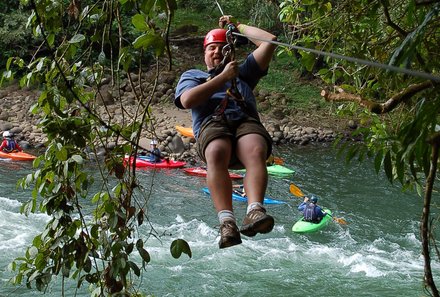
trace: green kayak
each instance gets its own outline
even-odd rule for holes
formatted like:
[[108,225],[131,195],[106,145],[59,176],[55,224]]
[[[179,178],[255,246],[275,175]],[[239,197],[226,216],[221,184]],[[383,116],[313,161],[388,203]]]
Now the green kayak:
[[323,210],[327,213],[322,219],[319,223],[306,222],[302,218],[295,223],[292,228],[292,231],[296,233],[310,233],[315,232],[323,228],[332,220],[331,212],[328,208]]
[[290,175],[295,173],[295,171],[284,166],[275,164],[276,165],[267,166],[267,168],[268,174],[277,175]]
[[[272,165],[268,166],[267,167],[268,174],[272,175],[283,176],[291,175],[295,173],[295,171],[284,166],[275,164],[276,165]],[[244,172],[247,170],[243,169],[239,169],[241,170],[235,170],[240,172]]]

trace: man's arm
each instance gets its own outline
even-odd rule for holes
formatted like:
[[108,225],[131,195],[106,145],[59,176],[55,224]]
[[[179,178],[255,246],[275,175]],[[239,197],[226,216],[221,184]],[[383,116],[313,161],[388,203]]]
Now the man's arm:
[[327,213],[324,211],[323,211],[321,207],[317,206],[316,209],[317,216],[320,218],[324,217]]
[[297,207],[298,211],[303,211],[305,208],[307,204],[306,202],[302,202],[298,207],[298,209]]
[[277,46],[268,42],[250,38],[252,37],[256,37],[260,39],[268,40],[272,41],[276,40],[276,36],[259,28],[243,24],[239,24],[237,27],[240,33],[251,37],[247,38],[257,46],[253,53],[255,59],[261,70],[266,70],[269,66],[272,59],[273,54]]
[[182,105],[185,109],[190,109],[199,105],[207,101],[216,91],[220,89],[230,80],[237,77],[239,72],[238,65],[237,61],[232,61],[227,64],[222,72],[213,78],[206,82],[190,89],[184,91],[180,97],[180,101]]
[[15,142],[16,150],[21,151],[19,152],[23,151],[23,150],[18,143],[19,142]]

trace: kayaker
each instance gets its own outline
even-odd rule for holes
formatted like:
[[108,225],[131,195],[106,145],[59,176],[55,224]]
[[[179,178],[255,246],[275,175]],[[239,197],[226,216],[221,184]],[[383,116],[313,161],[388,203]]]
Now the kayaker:
[[304,221],[312,222],[315,223],[319,223],[321,220],[326,214],[321,208],[321,207],[317,205],[318,199],[318,197],[314,195],[311,195],[311,197],[306,196],[303,202],[298,206],[298,210],[302,212],[304,217]]
[[151,162],[155,162],[156,163],[161,162],[161,152],[159,148],[157,146],[157,140],[153,139],[152,139],[150,143],[150,154]]
[[[253,90],[261,78],[266,75],[276,46],[270,43],[277,37],[259,28],[234,22],[232,16],[222,16],[219,20],[220,28],[209,31],[204,38],[204,60],[208,71],[192,69],[183,73],[176,88],[175,103],[178,108],[192,110],[192,125],[198,154],[208,167],[207,182],[220,223],[220,235],[219,248],[225,248],[242,243],[240,235],[254,236],[258,233],[269,233],[274,227],[274,218],[267,214],[262,204],[268,180],[265,160],[270,156],[272,149],[272,139],[262,124],[258,114]],[[239,231],[232,205],[232,185],[228,168],[242,168],[246,168],[246,175],[244,181],[248,199],[247,212]],[[240,65],[234,58],[234,37],[232,33],[237,31],[260,40],[249,38],[256,48]]]
[[244,188],[244,185],[242,184],[240,185],[233,185],[233,192],[234,192],[239,195],[243,197],[246,197],[246,192]]
[[0,146],[0,151],[7,152],[5,153],[18,152],[16,151],[20,152],[23,151],[21,147],[19,145],[13,138],[13,133],[12,133],[9,131],[4,131],[3,134],[3,140]]

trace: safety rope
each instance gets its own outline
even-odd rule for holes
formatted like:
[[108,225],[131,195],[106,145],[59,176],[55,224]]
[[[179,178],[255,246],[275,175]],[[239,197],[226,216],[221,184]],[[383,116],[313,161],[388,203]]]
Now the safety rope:
[[430,80],[437,82],[440,82],[440,77],[430,74],[430,73],[413,70],[408,69],[380,63],[372,61],[342,55],[308,48],[299,46],[292,45],[276,41],[265,39],[258,37],[243,34],[236,32],[232,32],[233,35],[261,41],[266,42],[280,46],[313,53],[319,55],[327,56],[336,59],[340,59],[356,63],[379,68],[399,73],[403,73],[405,74]]
[[[213,73],[207,80],[211,79],[222,71],[226,63],[235,60],[235,53],[236,39],[233,34],[237,29],[233,23],[228,24],[228,28],[226,32],[226,39],[227,43],[222,49],[223,60],[221,62],[215,69]],[[240,107],[244,111],[246,107],[246,104],[244,99],[239,91],[237,84],[237,79],[233,78],[231,81],[231,86],[226,91],[225,96],[220,103],[216,108],[214,113],[214,117],[218,117],[222,116],[227,106],[228,101],[231,98],[237,102]]]
[[[226,49],[230,58],[230,62],[235,60],[235,51],[236,39],[233,35],[233,33],[238,30],[237,29],[234,24],[228,24],[228,29],[226,33],[226,37],[227,43],[223,49],[222,51]],[[244,101],[243,98],[240,93],[237,86],[237,79],[235,78],[231,80],[231,88],[228,88],[227,93],[227,94],[233,98],[237,101]]]

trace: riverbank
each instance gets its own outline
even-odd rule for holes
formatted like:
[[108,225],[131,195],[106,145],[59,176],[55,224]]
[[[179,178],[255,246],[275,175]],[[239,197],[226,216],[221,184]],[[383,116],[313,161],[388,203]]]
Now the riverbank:
[[[111,124],[126,124],[138,114],[140,105],[146,105],[150,100],[151,118],[142,132],[140,145],[145,148],[149,148],[150,138],[157,138],[159,142],[159,147],[165,155],[172,155],[175,159],[195,160],[194,139],[182,136],[175,129],[176,125],[191,127],[191,115],[189,110],[180,110],[173,103],[176,85],[181,73],[190,68],[203,64],[201,41],[186,38],[181,40],[172,40],[174,61],[172,71],[162,70],[159,75],[156,87],[153,93],[152,84],[154,71],[141,74],[135,73],[130,74],[130,80],[126,79],[121,81],[117,88],[113,86],[109,78],[104,79],[100,84],[100,92],[95,102],[96,110],[103,120]],[[257,87],[255,92],[262,122],[269,132],[275,145],[306,145],[312,143],[330,143],[340,135],[346,138],[350,136],[349,120],[336,117],[330,110],[311,107],[306,110],[293,109],[289,104],[289,99],[285,94],[272,92]],[[40,94],[38,90],[27,88],[19,88],[17,84],[12,84],[0,90],[0,131],[9,130],[14,133],[19,144],[26,149],[38,149],[44,147],[47,138],[38,126],[40,119],[39,115],[32,114],[30,110],[37,101]],[[110,149],[116,143],[109,143]]]
[[[156,91],[151,99],[152,118],[147,128],[143,131],[140,145],[149,148],[149,140],[154,137],[159,140],[159,148],[166,154],[170,154],[179,159],[193,159],[196,155],[194,148],[195,139],[179,135],[175,128],[176,125],[191,127],[191,115],[189,110],[180,110],[173,104],[174,94],[174,86],[178,78],[178,71],[168,71],[161,73]],[[296,115],[277,114],[281,109],[283,98],[278,98],[280,105],[277,109],[261,112],[261,120],[271,135],[275,145],[306,145],[310,143],[329,143],[342,133],[347,133],[341,121],[324,114],[318,113],[294,114]],[[23,148],[28,149],[44,147],[47,138],[38,126],[41,117],[30,112],[31,107],[38,101],[39,91],[27,88],[22,89],[14,84],[0,90],[0,131],[8,130],[14,133],[18,142]],[[99,114],[106,120],[110,120],[114,123],[122,123],[126,118],[134,115],[139,105],[130,84],[125,80],[118,89],[112,88],[109,83],[103,83],[101,87],[101,97],[97,101],[100,105],[97,109]],[[256,97],[260,105],[264,105],[268,101],[273,101],[277,94],[269,94],[263,91],[257,91]],[[132,74],[132,80],[137,82],[140,78],[136,74]],[[317,124],[312,126],[311,122]],[[330,126],[335,123],[335,127]]]

